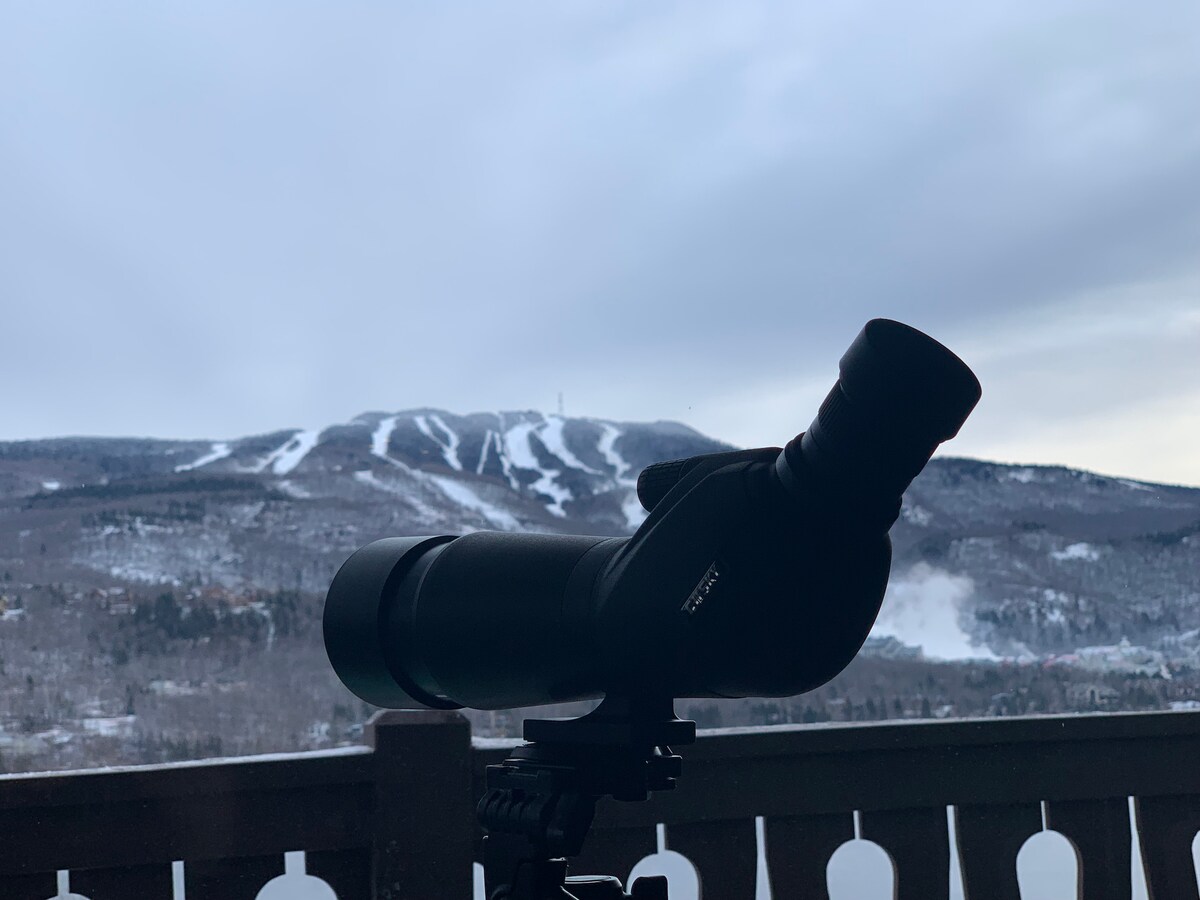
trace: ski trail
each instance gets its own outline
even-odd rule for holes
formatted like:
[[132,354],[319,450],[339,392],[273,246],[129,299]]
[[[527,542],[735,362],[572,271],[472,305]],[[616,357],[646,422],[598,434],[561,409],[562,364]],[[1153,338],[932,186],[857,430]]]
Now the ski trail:
[[178,465],[173,469],[177,473],[194,470],[227,457],[231,454],[232,448],[230,444],[226,442],[217,442],[212,445],[210,452],[191,463]]
[[479,460],[475,470],[477,475],[482,475],[486,464],[489,449],[495,435],[493,430],[487,428],[482,445]]
[[550,452],[557,457],[569,467],[594,475],[601,476],[605,474],[587,465],[580,460],[566,447],[563,432],[566,422],[561,416],[549,416],[543,426],[537,430],[537,434]]
[[391,438],[398,416],[391,416],[380,420],[371,437],[371,454],[395,465],[403,465],[391,458],[387,453]]
[[632,467],[615,449],[615,442],[623,433],[611,423],[601,423],[602,433],[597,448],[605,460],[613,468],[614,487],[624,487],[627,493],[621,504],[622,513],[625,515],[627,526],[632,529],[638,528],[646,518],[647,513],[641,505],[636,493],[636,479],[626,476]]
[[[464,471],[457,453],[460,441],[457,435],[434,413],[427,417],[423,415],[414,416],[414,421],[423,435],[438,445],[447,464],[456,471]],[[431,420],[446,436],[445,440],[435,435],[430,425]]]
[[[391,436],[399,416],[391,416],[381,420],[372,436],[372,454],[409,474],[416,482],[418,488],[432,488],[454,503],[478,513],[494,526],[503,530],[516,531],[521,529],[520,522],[508,512],[484,500],[469,487],[448,476],[432,475],[407,465],[387,454]],[[409,491],[404,489],[401,485],[388,483],[369,472],[357,472],[354,477],[359,481],[377,489],[406,499],[432,520],[438,513]]]
[[280,448],[273,455],[272,472],[277,475],[285,475],[291,473],[311,450],[317,445],[321,431],[317,429],[297,432]]
[[514,426],[504,433],[503,444],[505,453],[515,467],[537,472],[539,477],[530,487],[534,492],[550,497],[552,501],[546,505],[547,510],[557,517],[565,517],[564,503],[572,499],[574,494],[557,482],[558,470],[544,468],[539,463],[530,443],[533,434],[543,423],[522,422]]

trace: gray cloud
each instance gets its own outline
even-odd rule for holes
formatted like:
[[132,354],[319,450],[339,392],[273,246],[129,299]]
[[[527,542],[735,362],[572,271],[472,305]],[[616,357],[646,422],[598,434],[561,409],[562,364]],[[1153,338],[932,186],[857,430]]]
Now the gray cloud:
[[1055,2],[1020,8],[777,4],[573,4],[303,8],[225,4],[167,8],[10,5],[0,16],[0,280],[9,345],[0,360],[8,401],[0,438],[81,432],[219,436],[345,419],[363,409],[435,404],[458,410],[550,406],[562,390],[572,413],[628,418],[680,418],[728,440],[779,443],[808,421],[844,347],[869,316],[892,315],[979,356],[986,397],[960,448],[1200,483],[1200,470],[1181,456],[1146,462],[1113,438],[1063,441],[1062,424],[1112,416],[1148,429],[1170,417],[1170,441],[1192,437],[1185,406],[1200,394],[1197,366],[1200,262],[1200,7],[1182,2],[1141,10],[1122,3]]

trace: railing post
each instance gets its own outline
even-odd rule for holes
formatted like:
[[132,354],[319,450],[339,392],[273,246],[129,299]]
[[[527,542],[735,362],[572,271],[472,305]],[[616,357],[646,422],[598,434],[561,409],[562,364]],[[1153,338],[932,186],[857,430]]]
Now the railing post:
[[473,889],[472,863],[475,822],[472,796],[470,726],[465,718],[452,710],[378,711],[367,724],[367,736],[375,755],[376,804],[372,869],[374,896],[378,900],[470,900]]

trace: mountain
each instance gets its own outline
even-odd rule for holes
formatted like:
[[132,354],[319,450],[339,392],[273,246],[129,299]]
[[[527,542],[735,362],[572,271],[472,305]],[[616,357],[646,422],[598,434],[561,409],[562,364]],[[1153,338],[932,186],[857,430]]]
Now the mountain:
[[1067,653],[1081,647],[1127,641],[1181,651],[1200,660],[1200,489],[1147,483],[1054,466],[1012,466],[949,458],[932,460],[907,493],[902,518],[891,531],[895,548],[894,581],[903,586],[906,576],[929,583],[930,593],[954,593],[953,580],[959,579],[959,624],[974,642],[1003,655]]
[[317,430],[289,430],[228,441],[183,441],[77,438],[0,443],[0,564],[29,581],[115,582],[123,581],[299,588],[323,592],[337,566],[358,546],[386,535],[455,533],[486,529],[612,534],[630,533],[644,518],[634,492],[638,471],[655,461],[730,448],[677,423],[631,424],[521,412],[461,416],[425,409],[393,413],[366,413],[348,423]]
[[[336,568],[352,550],[380,536],[489,529],[601,534],[629,534],[644,517],[633,490],[638,472],[652,462],[730,448],[677,423],[623,423],[522,412],[460,416],[422,408],[398,413],[373,412],[321,430],[290,430],[226,441],[70,438],[0,443],[0,568],[20,582],[109,586],[134,583],[324,590]],[[1200,648],[1200,489],[1152,484],[1057,467],[1009,465],[939,457],[914,481],[892,534],[895,550],[892,584],[880,628],[937,656],[1063,654],[1093,645],[1141,645],[1168,656],[1193,658]]]

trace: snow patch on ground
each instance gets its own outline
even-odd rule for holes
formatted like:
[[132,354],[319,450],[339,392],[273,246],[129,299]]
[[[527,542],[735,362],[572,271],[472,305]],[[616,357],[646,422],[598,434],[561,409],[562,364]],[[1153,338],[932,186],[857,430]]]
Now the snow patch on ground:
[[152,584],[170,584],[178,586],[181,582],[177,579],[169,576],[160,571],[141,567],[135,564],[121,564],[108,567],[110,574],[115,578],[127,581],[142,582]]
[[1070,604],[1070,597],[1064,591],[1047,588],[1043,589],[1043,602],[1041,611],[1047,624],[1064,624],[1067,619],[1063,609]]
[[50,480],[41,482],[43,490],[50,491],[58,491],[61,487],[61,482],[54,480]]
[[309,491],[293,482],[289,480],[285,479],[277,482],[276,487],[284,494],[294,499],[311,499],[312,495]]
[[203,693],[202,689],[194,685],[187,684],[168,679],[155,679],[149,683],[148,688],[154,694],[166,696],[191,696]]
[[82,718],[81,723],[84,730],[100,736],[109,737],[131,737],[136,717],[132,715],[126,716],[98,717]]
[[597,448],[606,462],[613,470],[612,478],[616,487],[626,489],[626,495],[621,505],[628,529],[635,530],[644,522],[648,514],[642,506],[636,495],[636,479],[627,476],[632,467],[615,449],[615,443],[622,433],[618,428],[610,423],[601,423],[602,432]]
[[416,483],[413,487],[383,479],[366,470],[355,472],[353,477],[362,484],[403,499],[417,510],[418,514],[427,520],[433,521],[440,517],[439,512],[418,496],[423,488],[437,490],[456,504],[480,513],[497,527],[506,530],[519,530],[520,526],[515,518],[495,505],[487,503],[469,488],[447,476],[436,476],[406,466],[401,462],[388,459],[408,473]]
[[412,490],[407,489],[404,485],[382,479],[369,470],[355,471],[353,475],[355,480],[365,485],[385,493],[405,499],[416,508],[421,515],[431,518],[436,517],[436,512],[417,497]]
[[173,470],[177,473],[193,470],[227,457],[231,454],[232,448],[230,444],[226,442],[217,442],[212,445],[210,452],[191,463],[178,465]]
[[520,530],[520,524],[516,518],[506,511],[484,500],[467,486],[447,476],[428,475],[428,478],[451,500],[461,506],[482,514],[489,522],[503,530],[512,531]]
[[397,486],[391,484],[380,479],[373,473],[368,470],[361,470],[353,473],[353,478],[359,482],[386,493],[397,495],[406,494]]
[[907,522],[916,526],[925,527],[932,521],[932,514],[923,508],[915,504],[911,505],[906,503],[902,506],[901,513],[901,517]]
[[1005,476],[1008,480],[1015,481],[1024,484],[1028,484],[1035,480],[1037,473],[1035,469],[1029,468],[1014,468],[1006,471]]
[[1156,488],[1154,486],[1139,482],[1125,479],[1118,479],[1118,483],[1135,490],[1155,492]]
[[1057,561],[1067,561],[1076,560],[1092,562],[1098,560],[1101,552],[1089,544],[1081,542],[1069,545],[1062,550],[1051,552],[1050,556]]
[[[459,438],[444,422],[436,413],[427,417],[423,415],[414,416],[414,421],[420,431],[429,439],[438,445],[448,466],[457,471],[462,471],[463,467],[458,456]],[[444,439],[434,434],[430,421],[442,431],[445,437]]]
[[888,586],[882,609],[871,634],[878,637],[890,635],[909,645],[921,646],[926,657],[945,660],[982,659],[997,658],[985,647],[974,646],[959,622],[961,605],[974,593],[974,583],[969,577],[953,574],[922,562],[917,564],[901,577],[894,578]]

